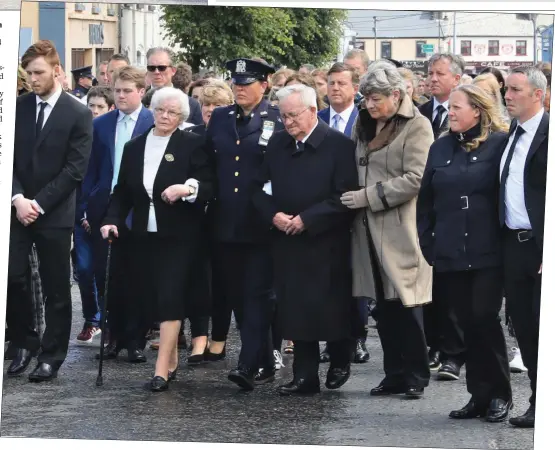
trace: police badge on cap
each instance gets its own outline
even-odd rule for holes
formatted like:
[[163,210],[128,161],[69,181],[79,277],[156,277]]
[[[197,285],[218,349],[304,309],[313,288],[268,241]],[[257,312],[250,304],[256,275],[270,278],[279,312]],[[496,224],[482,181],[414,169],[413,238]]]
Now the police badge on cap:
[[226,67],[231,73],[232,82],[237,85],[247,85],[259,81],[266,81],[269,74],[274,73],[275,69],[267,63],[250,59],[241,58],[226,62]]

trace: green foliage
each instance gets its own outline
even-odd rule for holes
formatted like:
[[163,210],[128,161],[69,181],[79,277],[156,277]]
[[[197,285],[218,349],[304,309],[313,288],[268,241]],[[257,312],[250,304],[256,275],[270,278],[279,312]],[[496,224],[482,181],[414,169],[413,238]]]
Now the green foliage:
[[339,38],[342,33],[341,25],[347,16],[347,11],[338,10],[283,8],[186,6],[169,5],[164,7],[163,17],[166,34],[172,44],[180,47],[182,51],[179,56],[187,61],[196,73],[201,67],[215,67],[223,69],[226,61],[242,57],[260,57],[273,64],[297,68],[304,63],[310,63],[318,66],[331,62],[337,53]]

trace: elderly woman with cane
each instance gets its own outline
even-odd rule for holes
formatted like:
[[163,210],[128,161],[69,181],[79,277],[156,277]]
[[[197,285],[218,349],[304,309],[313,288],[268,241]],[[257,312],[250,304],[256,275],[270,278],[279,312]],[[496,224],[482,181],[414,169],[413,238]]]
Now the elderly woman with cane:
[[154,376],[145,387],[153,391],[165,391],[176,376],[178,365],[178,338],[181,322],[187,315],[186,300],[190,298],[191,280],[199,246],[203,244],[201,231],[206,202],[212,197],[214,174],[204,147],[204,140],[193,133],[182,132],[179,128],[188,105],[188,100],[184,93],[175,88],[165,87],[156,92],[151,100],[154,111],[154,125],[147,132],[128,142],[125,146],[119,175],[101,231],[103,237],[108,238],[111,231],[117,240],[119,226],[123,226],[128,215],[132,210],[131,237],[134,243],[129,248],[132,265],[127,287],[132,297],[137,300],[136,308],[141,326],[145,334],[154,320],[160,322],[160,344]]
[[416,218],[416,202],[433,135],[430,123],[419,111],[406,91],[406,84],[396,67],[388,61],[375,61],[360,83],[360,92],[364,97],[357,121],[353,129],[353,138],[357,144],[356,161],[358,168],[360,190],[344,193],[341,200],[344,205],[357,210],[352,236],[353,275],[354,279],[353,296],[375,298],[377,302],[376,307],[377,327],[383,350],[385,379],[369,393],[374,396],[379,395],[404,394],[411,399],[420,397],[429,383],[430,373],[423,323],[422,305],[431,301],[432,269],[425,260],[419,246]]

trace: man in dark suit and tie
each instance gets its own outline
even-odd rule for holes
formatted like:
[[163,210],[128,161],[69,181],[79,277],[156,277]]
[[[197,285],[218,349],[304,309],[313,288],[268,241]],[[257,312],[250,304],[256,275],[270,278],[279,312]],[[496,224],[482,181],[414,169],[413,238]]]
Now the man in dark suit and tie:
[[513,70],[507,79],[505,96],[508,112],[513,119],[500,166],[500,201],[499,206],[500,224],[504,229],[504,271],[506,304],[531,384],[530,406],[524,415],[509,419],[512,425],[523,428],[534,428],[541,291],[543,245],[549,124],[549,114],[544,111],[543,104],[547,89],[547,78],[538,68],[522,67]]
[[[92,234],[95,275],[99,297],[99,303],[103,303],[107,244],[100,236],[101,223],[106,214],[111,193],[117,181],[124,146],[126,142],[148,130],[154,124],[152,112],[142,106],[141,100],[145,90],[145,71],[131,66],[125,66],[114,74],[114,97],[116,109],[94,120],[93,125],[93,141],[90,162],[83,185],[78,213],[82,226]],[[121,229],[118,238],[114,243],[111,266],[110,303],[109,325],[110,335],[106,358],[115,358],[121,349],[127,347],[128,357],[131,362],[142,362],[146,360],[143,351],[142,336],[137,336],[138,331],[133,328],[132,311],[126,305],[126,297],[122,283],[123,273],[126,263],[122,258],[126,251],[122,250],[127,241],[127,230]]]
[[[465,350],[463,333],[455,318],[454,313],[449,310],[446,300],[438,297],[434,289],[432,303],[424,307],[424,312],[426,339],[429,347],[430,370],[438,372],[438,378],[445,380],[457,380],[460,375],[460,369],[465,361]],[[449,129],[448,113],[449,107],[449,97],[452,90],[459,85],[465,66],[464,60],[460,56],[449,53],[434,54],[430,59],[428,67],[428,76],[432,97],[429,101],[418,107],[421,113],[431,121],[435,140],[442,134]]]
[[[12,205],[8,277],[7,320],[13,346],[18,350],[7,371],[9,376],[19,375],[25,371],[35,353],[41,349],[37,366],[29,376],[30,381],[48,381],[56,376],[67,355],[72,315],[70,287],[70,258],[71,236],[75,217],[76,189],[86,173],[92,142],[92,113],[63,90],[58,80],[60,69],[60,58],[52,42],[41,40],[28,48],[22,58],[22,66],[27,73],[34,91],[17,99],[12,190]],[[46,328],[41,342],[33,325],[32,298],[29,275],[29,252],[35,243],[40,263],[40,272],[46,303]]]
[[[173,87],[172,78],[175,74],[177,69],[172,62],[172,53],[170,49],[159,47],[148,49],[147,56],[147,67],[149,83],[152,88]],[[190,113],[187,121],[195,125],[203,124],[201,109],[198,101],[188,95]]]
[[343,63],[335,63],[328,72],[328,97],[330,106],[318,113],[319,118],[333,128],[341,132],[350,137],[353,125],[358,114],[358,109],[355,104],[355,97],[358,92],[359,81],[360,79],[356,70]]

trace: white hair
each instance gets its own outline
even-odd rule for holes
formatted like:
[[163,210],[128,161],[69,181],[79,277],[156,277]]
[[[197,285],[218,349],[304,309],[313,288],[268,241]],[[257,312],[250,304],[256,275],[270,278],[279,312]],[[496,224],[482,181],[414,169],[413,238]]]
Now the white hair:
[[301,102],[307,107],[312,107],[317,108],[317,95],[315,90],[311,87],[301,84],[294,84],[282,88],[276,93],[277,97],[280,102],[288,97],[293,94],[300,94]]
[[152,97],[151,104],[151,108],[154,109],[158,108],[161,104],[168,100],[178,100],[180,105],[180,111],[182,118],[183,123],[188,119],[190,112],[189,102],[188,97],[185,93],[178,89],[171,87],[165,87],[156,90]]

